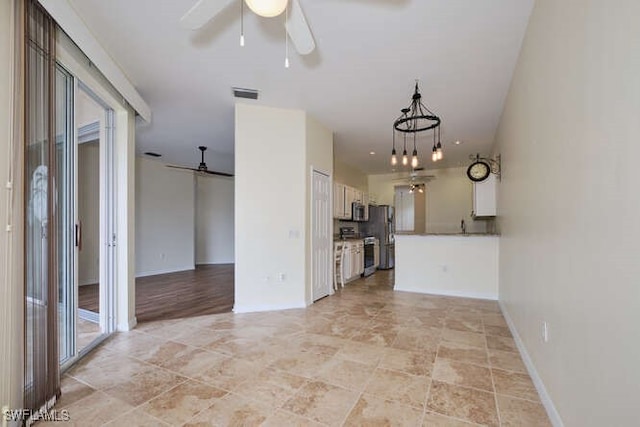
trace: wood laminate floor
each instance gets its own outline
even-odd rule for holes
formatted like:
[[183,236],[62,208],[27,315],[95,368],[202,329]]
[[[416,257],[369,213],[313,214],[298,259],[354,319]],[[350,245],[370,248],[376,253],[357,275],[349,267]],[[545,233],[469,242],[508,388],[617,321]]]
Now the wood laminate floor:
[[[136,315],[138,322],[146,322],[156,320],[185,318],[210,314],[214,314],[231,312],[234,301],[234,264],[223,264],[219,265],[200,265],[194,270],[136,278]],[[97,312],[99,304],[97,285],[86,285],[79,288],[79,307]]]

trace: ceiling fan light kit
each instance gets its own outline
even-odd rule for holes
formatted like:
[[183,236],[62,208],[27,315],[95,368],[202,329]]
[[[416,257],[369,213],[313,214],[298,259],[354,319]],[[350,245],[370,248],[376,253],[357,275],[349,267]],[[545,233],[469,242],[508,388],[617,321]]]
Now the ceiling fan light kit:
[[249,8],[255,13],[260,16],[265,17],[274,17],[282,14],[285,10],[288,4],[288,0],[244,0]]
[[[440,131],[441,119],[434,113],[426,107],[422,101],[422,96],[419,91],[418,82],[417,80],[409,107],[401,109],[401,115],[393,122],[393,144],[391,160],[391,165],[395,166],[397,162],[395,146],[395,132],[402,132],[404,136],[404,148],[402,164],[406,166],[408,162],[406,155],[406,134],[413,134],[413,138],[414,146],[412,154],[411,163],[412,169],[418,167],[419,162],[417,150],[417,133],[433,130],[433,138],[432,161],[437,161],[443,158],[442,144],[440,138]],[[436,140],[436,131],[437,133],[437,143]]]

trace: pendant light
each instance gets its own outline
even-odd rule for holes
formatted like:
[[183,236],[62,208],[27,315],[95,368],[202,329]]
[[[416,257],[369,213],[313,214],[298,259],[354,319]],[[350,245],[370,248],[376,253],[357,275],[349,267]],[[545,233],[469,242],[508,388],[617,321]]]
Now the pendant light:
[[392,129],[392,136],[393,144],[391,158],[391,164],[392,166],[396,166],[397,164],[397,155],[395,145],[395,129]]
[[[432,130],[433,136],[432,161],[436,161],[443,158],[442,145],[440,141],[440,131],[441,119],[434,113],[426,107],[422,101],[422,96],[419,91],[417,79],[409,107],[401,109],[401,114],[394,122],[393,129],[403,133],[405,137],[405,141],[402,162],[405,166],[409,164],[406,149],[406,133],[414,133],[414,148],[412,153],[411,164],[413,168],[417,167],[419,163],[416,140],[417,138],[417,133]],[[394,166],[395,144],[395,138],[394,143],[391,162]],[[436,130],[438,133],[438,141],[436,144]]]

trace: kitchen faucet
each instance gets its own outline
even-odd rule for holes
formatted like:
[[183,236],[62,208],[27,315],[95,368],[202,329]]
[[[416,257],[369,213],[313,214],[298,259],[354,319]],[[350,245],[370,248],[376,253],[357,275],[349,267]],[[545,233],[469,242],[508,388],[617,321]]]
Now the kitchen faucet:
[[461,222],[461,232],[462,234],[466,234],[466,227],[464,219],[462,219]]

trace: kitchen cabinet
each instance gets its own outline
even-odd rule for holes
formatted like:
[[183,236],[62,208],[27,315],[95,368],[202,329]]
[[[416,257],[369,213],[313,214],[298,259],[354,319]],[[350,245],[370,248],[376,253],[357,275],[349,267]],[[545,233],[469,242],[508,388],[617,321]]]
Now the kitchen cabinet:
[[346,185],[339,183],[334,183],[334,190],[333,194],[334,206],[334,218],[339,219],[351,219],[351,205],[349,202],[347,210],[347,205],[345,197],[346,195]]
[[344,256],[342,264],[343,272],[345,283],[359,278],[362,273],[364,273],[364,244],[363,240],[344,241]]
[[[350,220],[352,217],[352,203],[357,202],[362,204],[368,207],[369,201],[368,194],[355,188],[334,181],[334,195],[333,193],[334,212],[333,216],[335,219]],[[368,209],[365,209],[365,216],[364,220],[368,221]]]
[[490,174],[486,180],[479,182],[473,184],[473,210],[472,215],[475,218],[490,217],[496,216],[496,208],[497,202],[496,198],[497,192],[497,180],[495,174]]

